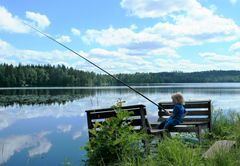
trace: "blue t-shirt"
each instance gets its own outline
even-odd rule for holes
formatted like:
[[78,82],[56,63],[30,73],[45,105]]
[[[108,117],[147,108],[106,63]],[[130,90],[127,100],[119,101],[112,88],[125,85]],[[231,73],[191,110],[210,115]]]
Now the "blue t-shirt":
[[176,120],[180,122],[180,123],[183,122],[184,114],[185,116],[186,111],[183,105],[178,103],[177,103],[173,109],[173,114],[171,118],[174,120]]

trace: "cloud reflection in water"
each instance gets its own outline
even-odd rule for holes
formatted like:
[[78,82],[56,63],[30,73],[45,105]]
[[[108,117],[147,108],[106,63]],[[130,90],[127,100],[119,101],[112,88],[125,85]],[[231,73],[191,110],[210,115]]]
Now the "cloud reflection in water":
[[41,155],[47,153],[50,149],[52,145],[51,143],[45,136],[51,133],[52,132],[45,131],[40,133],[29,135],[15,135],[4,138],[0,138],[0,147],[1,151],[0,160],[0,164],[7,162],[16,152],[19,152],[25,149],[29,149],[28,152],[29,157],[32,157],[37,155]]

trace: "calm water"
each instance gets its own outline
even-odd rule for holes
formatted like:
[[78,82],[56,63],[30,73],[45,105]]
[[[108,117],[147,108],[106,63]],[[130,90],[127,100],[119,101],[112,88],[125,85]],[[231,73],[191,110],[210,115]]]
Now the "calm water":
[[[70,161],[75,165],[83,165],[82,160],[85,154],[80,148],[88,141],[85,110],[96,108],[110,107],[119,100],[126,100],[126,105],[143,103],[147,106],[149,121],[157,121],[157,108],[145,99],[124,87],[96,87],[94,88],[77,88],[27,89],[0,89],[0,165],[35,165],[39,166],[46,165],[61,165],[65,160]],[[136,86],[138,90],[151,99],[156,102],[163,101],[169,101],[172,93],[177,92],[182,92],[186,100],[201,100],[212,99],[214,108],[228,111],[233,110],[240,111],[240,83],[202,83],[200,84],[160,84]]]

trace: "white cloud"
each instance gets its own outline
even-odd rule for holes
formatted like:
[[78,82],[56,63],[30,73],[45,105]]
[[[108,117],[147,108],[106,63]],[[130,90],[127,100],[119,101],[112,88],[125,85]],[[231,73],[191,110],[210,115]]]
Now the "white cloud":
[[37,26],[38,27],[42,29],[44,29],[50,25],[50,22],[47,16],[42,14],[29,11],[27,11],[26,14],[26,18],[30,19],[35,22],[36,22]]
[[231,51],[235,51],[240,50],[240,42],[238,42],[234,43],[233,45],[231,45],[229,50]]
[[92,29],[87,30],[82,37],[82,40],[86,43],[90,44],[92,43],[96,43],[106,47],[115,46],[132,49],[149,49],[147,50],[158,49],[163,47],[174,48],[183,46],[196,45],[203,44],[211,42],[220,42],[231,41],[236,39],[240,37],[240,29],[238,25],[231,19],[225,18],[221,16],[214,14],[212,10],[203,7],[198,3],[196,3],[195,10],[189,9],[186,14],[175,15],[171,15],[172,21],[159,22],[154,25],[138,31],[129,27],[130,28],[118,28],[116,29],[112,27],[105,29],[100,30]]
[[159,56],[168,57],[179,58],[180,56],[174,49],[165,47],[163,48],[155,49],[148,52],[147,55],[150,56]]
[[[59,109],[59,106],[57,105],[53,106],[51,106],[51,108],[47,106],[39,107],[35,108],[26,106],[27,107],[22,108],[18,113],[14,113],[10,111],[0,111],[0,131],[7,128],[8,127],[15,123],[16,121],[24,119],[29,119],[43,117],[50,117],[54,118],[69,117],[81,117],[85,116],[85,113],[84,112],[80,110],[80,112],[74,111],[66,111],[66,109],[71,110],[72,110],[72,105],[69,105],[69,108]],[[81,105],[82,108],[84,108],[88,105],[88,101],[86,101],[86,103],[83,102]],[[60,125],[59,128],[60,126],[59,130],[62,129],[64,129],[64,127],[69,128],[69,126],[64,126]],[[79,105],[75,106],[79,108]],[[86,104],[86,105],[83,106],[83,104]]]
[[123,49],[120,49],[116,51],[109,51],[104,49],[98,48],[97,49],[93,49],[89,51],[89,57],[94,57],[94,60],[93,58],[91,59],[95,61],[93,62],[98,62],[103,68],[114,73],[119,72],[126,73],[139,71],[139,66],[140,64],[142,68],[153,65],[152,64],[152,63],[144,59],[145,58],[137,55],[129,55],[127,54],[127,50]]
[[57,128],[60,132],[65,133],[70,132],[72,128],[72,125],[66,125],[62,124],[64,125],[58,125]]
[[72,136],[72,139],[75,140],[81,137],[82,136],[82,132],[80,131],[75,132]]
[[58,42],[65,43],[70,43],[71,42],[71,38],[70,37],[66,35],[63,35],[56,39]]
[[39,141],[38,146],[33,148],[28,151],[30,152],[28,152],[30,157],[37,156],[35,155],[40,155],[48,152],[50,149],[52,145],[47,139],[43,139],[42,141]]
[[0,139],[0,146],[2,150],[2,154],[0,156],[0,164],[5,163],[8,159],[9,161],[10,157],[14,155],[16,151],[17,152],[30,146],[28,143],[28,141],[32,142],[32,137],[28,135],[24,135],[22,136],[13,136],[6,139]]
[[29,153],[29,157],[32,157],[36,155],[40,155],[48,152],[50,149],[52,145],[44,136],[47,134],[49,134],[49,132],[44,132],[45,134],[41,133],[29,135],[24,135],[12,136],[5,138],[0,138],[0,147],[1,151],[0,160],[0,164],[7,162],[15,153],[23,150],[29,148],[33,148],[28,151]]
[[8,127],[15,122],[15,118],[8,114],[9,113],[4,112],[0,112],[0,130]]
[[[7,42],[0,39],[0,63],[7,63],[16,64],[20,63],[25,64],[64,64],[68,66],[72,66],[70,62],[80,62],[84,63],[84,61],[82,60],[76,55],[68,51],[53,50],[51,51],[42,51],[18,49],[13,46]],[[83,52],[79,51],[80,54],[84,56],[88,56]]]
[[156,17],[160,17],[168,15],[174,12],[185,11],[189,9],[190,8],[194,7],[195,3],[195,1],[193,0],[170,0],[172,1],[163,0],[122,0],[121,3],[122,8],[126,9],[129,13],[131,15],[135,15],[141,18],[149,17],[153,18]]
[[[124,49],[120,49],[115,51],[110,51],[98,48],[99,49],[92,49],[89,53],[89,57],[94,57],[98,60],[98,64],[109,71],[113,73],[123,73],[146,72],[150,72],[173,71],[179,71],[190,72],[195,71],[218,70],[238,70],[240,66],[240,54],[235,54],[230,56],[222,55],[218,55],[215,53],[199,53],[200,57],[204,59],[202,61],[194,62],[188,59],[181,58],[174,50],[168,49],[161,49],[153,51],[151,55],[151,52],[150,52],[144,56],[133,55],[129,55],[129,50]],[[170,56],[165,56],[168,54]]]
[[80,36],[81,33],[79,29],[75,28],[71,28],[71,30],[72,34],[76,36]]
[[234,5],[235,4],[239,1],[237,0],[230,0],[230,3]]
[[164,71],[164,69],[169,69],[166,71],[179,71],[190,72],[199,71],[212,70],[216,67],[211,64],[205,64],[193,63],[192,61],[185,59],[177,60],[169,59],[159,58],[155,60],[156,65],[155,66],[155,70],[159,70]]
[[29,11],[26,12],[26,18],[30,19],[32,21],[30,22],[20,18],[17,16],[15,16],[6,9],[5,7],[1,6],[0,7],[0,31],[3,31],[17,33],[28,33],[30,32],[30,28],[26,26],[23,22],[27,22],[29,24],[36,24],[37,27],[41,29],[44,29],[50,25],[50,22],[47,16],[42,14]]
[[[101,48],[96,48],[92,49],[87,52],[78,52],[82,55],[111,73],[124,73],[147,72],[174,71],[198,71],[203,70],[218,69],[216,62],[210,61],[208,65],[201,64],[201,62],[194,63],[189,60],[181,58],[181,59],[175,48],[163,47],[162,48],[142,49],[136,49],[120,48],[116,50],[109,50]],[[16,64],[20,63],[25,64],[50,64],[54,65],[59,64],[63,64],[69,67],[73,67],[78,69],[90,71],[99,72],[99,70],[95,67],[73,54],[68,51],[52,50],[54,51],[45,52],[33,50],[20,50],[15,48],[8,43],[0,40],[0,63],[7,63]],[[232,59],[234,56],[235,61],[228,61],[228,64],[226,64],[225,69],[235,69],[236,65],[239,67],[235,62],[238,55],[232,56]],[[0,126],[7,126],[7,122],[3,121]],[[200,56],[207,60],[206,56],[204,57],[202,53]],[[160,61],[162,66],[159,66],[157,59]],[[223,63],[217,60],[217,63],[221,64]],[[180,60],[180,61],[186,65],[179,64]],[[199,67],[193,67],[194,65]],[[210,65],[214,65],[211,67]]]
[[135,32],[133,32],[131,28],[123,28],[115,29],[111,27],[110,28],[101,30],[90,29],[86,31],[84,36],[82,38],[83,41],[90,44],[91,42],[95,42],[100,44],[104,46],[108,46],[121,45],[127,44],[134,41],[135,40]]
[[0,30],[7,31],[7,32],[22,33],[27,33],[29,30],[30,29],[23,24],[21,19],[16,16],[13,16],[5,7],[1,6],[0,7]]
[[145,29],[146,34],[147,33],[159,35],[164,38],[171,39],[167,41],[170,45],[172,44],[177,47],[184,45],[191,45],[200,44],[208,42],[215,42],[228,41],[236,39],[240,36],[239,26],[235,24],[233,20],[217,16],[208,11],[208,12],[195,18],[191,16],[176,16],[176,20],[175,23],[161,23],[163,22],[158,23],[152,27]]
[[216,12],[217,10],[217,6],[213,4],[209,6],[209,8],[212,12]]
[[209,64],[211,64],[217,68],[215,69],[227,70],[231,69],[232,70],[239,70],[240,66],[240,54],[226,55],[222,55],[212,52],[203,52],[198,54],[205,59]]
[[[150,50],[155,49],[159,49],[163,47],[173,48],[177,47],[203,44],[211,42],[222,42],[235,40],[240,37],[240,27],[231,19],[215,14],[214,10],[203,7],[197,0],[175,0],[171,1],[159,0],[150,0],[146,1],[132,0],[122,0],[121,5],[125,8],[132,11],[133,14],[141,18],[146,17],[161,17],[166,16],[169,18],[159,22],[154,25],[141,30],[134,28],[117,28],[110,27],[102,30],[90,29],[85,32],[82,38],[83,41],[89,44],[93,43],[97,43],[103,46],[118,46],[131,49],[146,49]],[[165,21],[170,20],[172,21]]]
[[7,42],[0,39],[0,47],[1,53],[0,54],[5,54],[5,56],[10,56],[10,55],[12,52],[13,47],[8,43]]

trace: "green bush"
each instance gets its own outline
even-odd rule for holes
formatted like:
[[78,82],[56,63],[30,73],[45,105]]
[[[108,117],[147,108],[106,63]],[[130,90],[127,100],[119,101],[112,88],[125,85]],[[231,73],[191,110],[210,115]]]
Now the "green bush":
[[116,112],[116,117],[108,118],[102,123],[95,122],[94,128],[89,131],[93,136],[87,144],[86,143],[85,150],[87,151],[88,159],[86,162],[87,165],[107,165],[129,160],[137,162],[139,157],[144,155],[144,149],[142,141],[146,138],[146,134],[139,132],[135,132],[133,126],[128,124],[131,123],[131,119],[129,118],[130,112],[125,111],[120,108],[123,103],[119,103],[113,107]]

